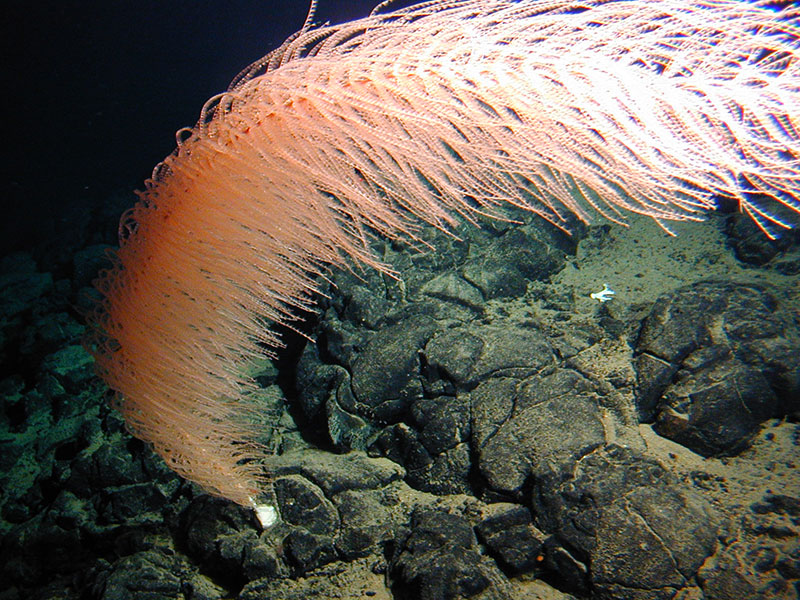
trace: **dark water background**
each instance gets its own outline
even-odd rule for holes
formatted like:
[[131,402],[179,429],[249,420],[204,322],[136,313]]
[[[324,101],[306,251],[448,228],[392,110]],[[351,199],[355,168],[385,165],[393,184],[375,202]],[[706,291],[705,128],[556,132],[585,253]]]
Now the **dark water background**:
[[[0,78],[4,100],[1,121],[5,143],[1,157],[0,200],[5,210],[0,223],[0,254],[37,245],[43,238],[70,235],[68,214],[91,209],[124,195],[141,186],[156,164],[174,149],[174,131],[194,123],[206,98],[224,90],[232,78],[243,68],[273,48],[302,26],[309,6],[306,0],[199,0],[47,1],[9,0],[0,14]],[[316,22],[341,22],[367,15],[377,0],[320,0]]]

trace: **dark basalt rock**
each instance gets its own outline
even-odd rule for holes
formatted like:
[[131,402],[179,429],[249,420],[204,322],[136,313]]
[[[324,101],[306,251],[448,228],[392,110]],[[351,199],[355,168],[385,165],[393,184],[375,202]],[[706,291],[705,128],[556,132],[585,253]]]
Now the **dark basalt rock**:
[[182,512],[178,526],[178,532],[185,542],[187,551],[192,558],[198,562],[202,570],[229,587],[240,588],[249,578],[244,567],[245,558],[259,547],[258,537],[253,527],[253,518],[249,511],[218,498],[200,496],[195,500]]
[[[760,266],[769,264],[774,260],[773,267],[786,274],[797,274],[798,243],[800,239],[795,231],[786,231],[784,235],[778,239],[774,240],[769,239],[750,217],[740,212],[736,212],[726,219],[725,232],[738,260],[748,264]],[[795,265],[794,270],[790,271],[785,270],[792,261]],[[776,211],[782,207],[776,206]]]
[[274,490],[277,502],[281,509],[281,516],[288,525],[301,525],[310,533],[322,536],[332,536],[339,528],[339,518],[335,509],[325,497],[321,489],[302,477],[290,475],[277,478],[274,483]]
[[356,402],[368,409],[375,420],[387,422],[396,421],[400,415],[407,411],[413,400],[422,394],[421,382],[418,377],[420,370],[419,353],[436,328],[427,319],[412,319],[389,327],[370,340],[363,352],[358,354],[352,362],[352,391]]
[[337,495],[334,501],[340,517],[341,523],[340,531],[335,541],[336,549],[346,561],[369,555],[394,540],[395,533],[392,521],[392,509],[385,496],[381,492],[377,491],[346,491]]
[[341,457],[320,450],[293,453],[277,458],[273,465],[275,498],[282,520],[280,524],[266,533],[267,539],[279,542],[284,551],[286,562],[294,574],[303,574],[340,559],[350,560],[382,552],[385,545],[395,539],[396,533],[394,523],[397,519],[398,503],[388,490],[402,477],[403,471],[398,466],[383,459],[371,459],[356,452]]
[[469,391],[488,378],[501,376],[520,377],[539,371],[555,362],[553,351],[545,336],[534,326],[507,326],[477,323],[469,323],[437,331],[425,346],[423,353],[427,367],[426,374],[429,382],[439,380],[450,384],[452,390]]
[[570,465],[578,458],[604,443],[605,437],[600,410],[596,401],[599,390],[591,381],[571,370],[558,370],[545,375],[535,375],[521,381],[498,378],[489,379],[471,394],[473,418],[474,443],[481,473],[490,488],[518,498],[529,478],[543,476],[542,470],[555,464]]
[[517,270],[520,281],[544,277],[563,261],[563,249],[539,239],[544,232],[531,228],[491,231],[464,230],[466,242],[455,242],[437,231],[429,240],[435,247],[454,245],[454,254],[398,255],[396,264],[406,284],[398,291],[376,275],[367,275],[368,283],[344,274],[338,283],[337,293],[319,324],[319,344],[307,347],[298,367],[301,406],[306,417],[324,426],[329,439],[339,450],[360,449],[396,460],[406,467],[407,481],[419,489],[439,493],[464,493],[472,489],[471,402],[466,393],[485,379],[502,376],[523,377],[542,370],[547,364],[554,364],[554,353],[543,334],[535,327],[524,324],[509,325],[475,321],[476,312],[471,310],[493,295],[505,295],[513,287],[519,296],[526,286],[493,284],[474,275],[489,261],[502,261]]
[[592,589],[602,598],[641,600],[669,597],[692,581],[701,566],[714,550],[720,518],[707,503],[686,489],[657,462],[642,457],[628,448],[611,445],[592,452],[579,460],[572,471],[559,470],[534,482],[532,503],[539,528],[554,532],[561,546],[586,565],[587,580],[582,587]]
[[642,421],[654,421],[655,430],[705,456],[737,453],[747,447],[752,436],[766,419],[797,413],[800,409],[800,332],[797,325],[766,288],[755,284],[740,285],[724,282],[702,282],[660,297],[643,323],[635,345],[637,374],[637,404]]
[[274,458],[269,467],[275,478],[293,475],[299,475],[319,488],[328,499],[334,499],[339,493],[356,490],[374,490],[386,487],[402,479],[404,472],[403,468],[393,462],[383,459],[370,459],[362,453],[354,452],[344,455],[337,455],[330,452],[315,450],[306,450],[283,454]]
[[409,533],[401,543],[390,565],[390,573],[395,582],[395,588],[399,597],[417,600],[454,600],[462,598],[474,598],[489,587],[498,574],[493,563],[481,555],[474,533],[468,521],[456,515],[430,510],[421,510],[413,515]]
[[332,537],[314,534],[309,531],[301,529],[295,529],[284,538],[283,545],[287,560],[292,567],[296,575],[300,575],[334,561],[337,556]]
[[492,513],[477,524],[476,531],[481,541],[492,555],[497,557],[499,565],[512,574],[517,574],[543,570],[544,547],[547,536],[535,527],[529,510],[522,506],[511,504],[495,504],[487,507]]
[[104,600],[145,600],[157,598],[176,598],[182,595],[183,587],[180,575],[181,561],[177,558],[155,550],[150,550],[122,558],[111,566],[96,582],[94,591],[96,595]]
[[563,254],[551,245],[539,239],[522,229],[512,229],[501,236],[492,240],[486,247],[487,251],[478,259],[467,262],[462,271],[464,279],[477,288],[485,299],[509,297],[517,297],[525,293],[529,280],[543,280],[560,268],[563,261]]
[[415,402],[411,408],[412,428],[404,423],[385,428],[370,447],[373,454],[385,456],[405,466],[407,472],[405,480],[418,489],[437,493],[460,492],[465,493],[469,491],[469,474],[470,462],[468,442],[470,435],[470,408],[467,399],[458,397],[448,398],[439,397],[429,399],[423,398]]

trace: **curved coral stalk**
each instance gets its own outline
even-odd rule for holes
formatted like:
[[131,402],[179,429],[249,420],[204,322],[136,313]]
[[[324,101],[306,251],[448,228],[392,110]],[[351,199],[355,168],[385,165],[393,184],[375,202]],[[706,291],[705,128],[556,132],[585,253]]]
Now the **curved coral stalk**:
[[309,305],[321,269],[350,260],[382,268],[367,248],[370,234],[412,238],[418,219],[446,229],[459,216],[494,213],[507,204],[524,207],[562,227],[597,212],[622,223],[628,210],[651,216],[666,228],[669,220],[700,219],[720,195],[731,197],[771,236],[790,222],[783,214],[798,213],[800,88],[798,10],[776,12],[764,4],[724,0],[518,0],[442,0],[337,26],[302,32],[237,79],[228,92],[208,102],[198,125],[182,134],[178,149],[159,166],[123,225],[117,264],[97,284],[105,299],[94,317],[97,367],[119,396],[118,404],[134,434],[150,442],[176,471],[214,493],[247,505],[260,489],[262,449],[256,446],[246,396],[250,384],[243,365],[278,342],[265,323],[291,321],[294,307]]

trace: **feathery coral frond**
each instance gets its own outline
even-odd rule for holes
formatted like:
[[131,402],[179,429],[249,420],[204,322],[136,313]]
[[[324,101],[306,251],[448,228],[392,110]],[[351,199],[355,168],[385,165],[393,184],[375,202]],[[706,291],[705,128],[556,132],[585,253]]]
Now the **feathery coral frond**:
[[507,203],[525,208],[566,229],[572,217],[587,221],[594,211],[621,223],[628,211],[651,216],[666,229],[671,220],[700,220],[718,196],[731,197],[771,237],[800,213],[800,33],[797,9],[774,11],[768,4],[721,0],[440,0],[338,26],[302,31],[235,80],[229,91],[208,102],[196,127],[181,133],[177,150],[159,166],[124,223],[117,265],[98,284],[105,298],[95,317],[98,369],[119,395],[119,405],[134,433],[152,444],[178,472],[214,493],[246,505],[259,490],[261,449],[256,446],[244,393],[252,386],[241,367],[261,352],[259,343],[280,344],[264,323],[292,321],[292,308],[309,306],[321,269],[350,260],[383,269],[369,249],[370,234],[413,238],[418,219],[442,228],[480,213],[497,214]]

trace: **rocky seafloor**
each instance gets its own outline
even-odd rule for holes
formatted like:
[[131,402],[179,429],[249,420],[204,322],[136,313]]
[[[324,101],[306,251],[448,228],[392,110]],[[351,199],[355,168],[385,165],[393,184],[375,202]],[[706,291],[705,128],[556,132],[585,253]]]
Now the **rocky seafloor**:
[[[459,228],[454,236],[425,230],[417,248],[387,243],[376,248],[397,277],[366,270],[336,273],[306,331],[277,362],[264,361],[257,374],[266,442],[276,453],[269,465],[281,521],[263,531],[250,511],[206,494],[175,476],[148,447],[128,434],[81,343],[91,280],[106,261],[108,231],[86,220],[69,244],[15,253],[0,260],[0,390],[3,402],[0,417],[0,600],[111,599],[181,600],[347,598],[443,600],[452,598],[507,599],[731,600],[800,598],[800,251],[796,234],[771,244],[744,218],[730,215],[678,226],[678,237],[670,237],[649,222],[580,228],[571,238],[539,221]],[[606,303],[589,296],[605,286],[616,292]]]

